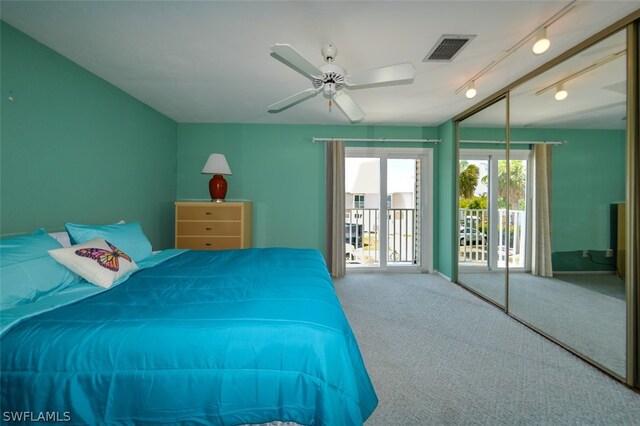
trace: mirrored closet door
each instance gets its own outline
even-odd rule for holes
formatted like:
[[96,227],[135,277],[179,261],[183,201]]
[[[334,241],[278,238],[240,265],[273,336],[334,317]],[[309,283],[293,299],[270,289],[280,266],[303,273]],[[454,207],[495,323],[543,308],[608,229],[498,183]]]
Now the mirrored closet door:
[[459,282],[484,298],[499,306],[504,307],[506,299],[506,271],[513,255],[508,241],[509,221],[506,136],[507,108],[507,99],[501,99],[491,105],[479,111],[458,123],[459,155],[459,168],[458,181],[459,195],[457,246],[458,278]]
[[509,313],[621,378],[626,377],[626,304],[624,252],[624,208],[626,200],[626,29],[614,34],[510,91],[510,148],[512,189],[509,194],[511,207],[510,230],[514,243],[513,263],[509,271]]

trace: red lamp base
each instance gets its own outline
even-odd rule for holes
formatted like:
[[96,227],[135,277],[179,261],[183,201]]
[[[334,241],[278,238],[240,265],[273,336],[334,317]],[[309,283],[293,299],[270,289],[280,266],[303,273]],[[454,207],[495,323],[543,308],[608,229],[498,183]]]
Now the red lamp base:
[[209,188],[211,199],[214,201],[220,202],[224,201],[227,191],[227,183],[222,175],[214,175],[209,182]]

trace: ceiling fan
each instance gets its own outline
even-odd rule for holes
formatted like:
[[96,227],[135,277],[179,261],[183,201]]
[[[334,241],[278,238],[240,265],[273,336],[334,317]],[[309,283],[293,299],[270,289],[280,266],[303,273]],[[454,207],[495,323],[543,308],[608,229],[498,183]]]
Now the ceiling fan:
[[269,106],[267,111],[275,113],[315,96],[322,91],[325,98],[329,99],[329,108],[332,101],[336,104],[352,123],[360,122],[365,118],[365,114],[350,96],[341,89],[352,89],[375,85],[400,83],[412,81],[415,76],[415,67],[409,62],[402,63],[369,70],[350,75],[343,67],[334,62],[337,52],[337,48],[330,44],[325,46],[320,50],[326,62],[316,67],[307,59],[289,44],[276,44],[271,47],[272,55],[303,75],[312,81],[313,87],[293,95]]

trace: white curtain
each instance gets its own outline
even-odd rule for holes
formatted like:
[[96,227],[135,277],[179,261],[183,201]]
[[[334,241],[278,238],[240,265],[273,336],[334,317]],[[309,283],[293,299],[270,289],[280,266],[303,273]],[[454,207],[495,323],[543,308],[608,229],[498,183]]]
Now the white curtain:
[[325,146],[326,178],[326,247],[327,265],[332,276],[335,277],[341,277],[345,275],[346,268],[345,261],[345,197],[344,193],[345,177],[345,153],[343,141],[328,141]]
[[545,144],[536,144],[534,147],[534,201],[533,242],[532,271],[533,275],[545,277],[553,277],[551,255],[551,168],[552,146]]

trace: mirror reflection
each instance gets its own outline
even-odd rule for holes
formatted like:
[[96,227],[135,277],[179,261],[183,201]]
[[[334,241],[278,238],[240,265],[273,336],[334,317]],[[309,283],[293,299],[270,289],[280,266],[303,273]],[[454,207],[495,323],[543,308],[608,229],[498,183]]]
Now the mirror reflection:
[[507,263],[511,263],[516,254],[507,242],[508,222],[508,204],[506,162],[506,100],[499,101],[458,123],[459,147],[459,204],[458,217],[459,239],[458,262],[458,281],[499,306],[505,306],[505,274]]
[[622,31],[596,44],[513,90],[510,95],[511,159],[510,182],[514,183],[509,192],[509,230],[513,242],[509,256],[509,312],[620,377],[624,377],[626,370],[626,311],[624,269],[624,223],[626,143],[626,33]]

